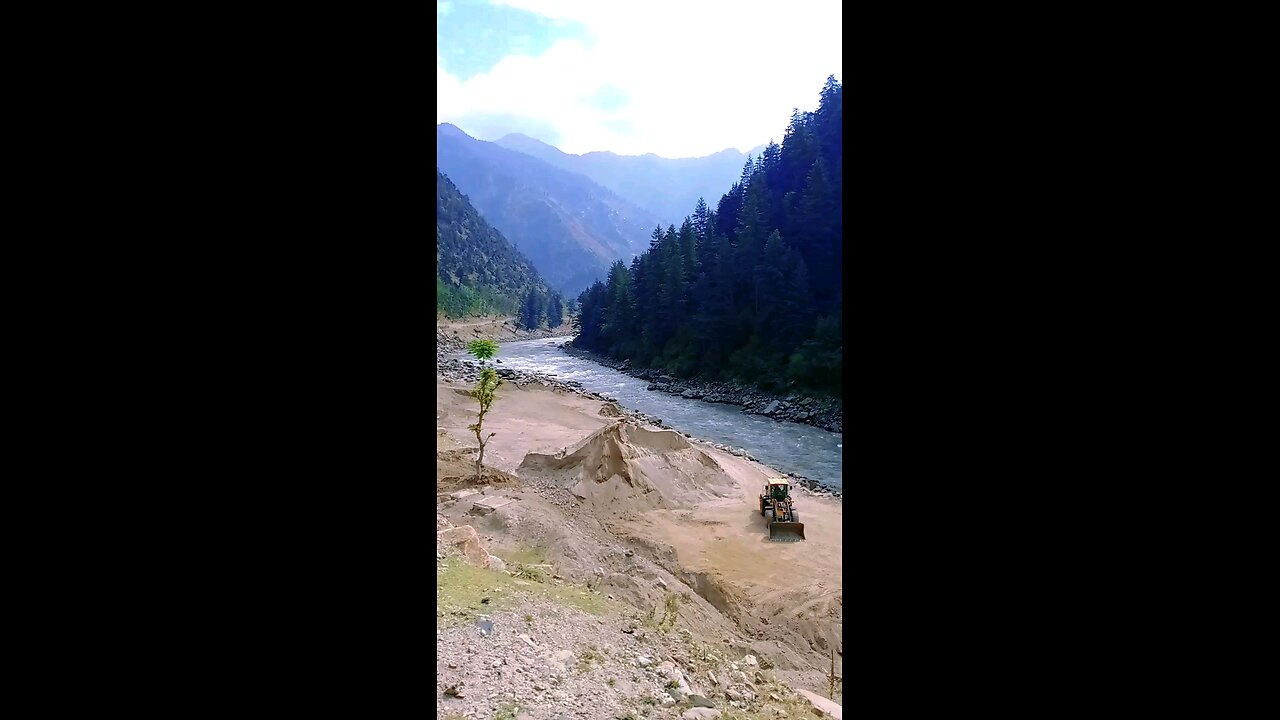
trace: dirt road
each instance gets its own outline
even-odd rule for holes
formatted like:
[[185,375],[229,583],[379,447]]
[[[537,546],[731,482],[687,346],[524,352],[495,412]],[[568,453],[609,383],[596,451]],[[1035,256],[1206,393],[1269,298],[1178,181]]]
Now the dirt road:
[[487,338],[502,342],[566,336],[573,335],[573,329],[568,323],[553,329],[542,329],[530,331],[520,329],[516,325],[513,318],[500,316],[485,317],[454,320],[444,319],[437,319],[437,343],[444,339],[450,339],[464,343],[477,338]]

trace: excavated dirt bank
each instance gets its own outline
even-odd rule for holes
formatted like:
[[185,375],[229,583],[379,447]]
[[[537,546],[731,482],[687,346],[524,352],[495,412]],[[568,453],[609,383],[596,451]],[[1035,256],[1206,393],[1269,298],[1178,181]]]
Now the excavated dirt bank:
[[[437,378],[437,483],[442,499],[439,512],[455,525],[472,525],[489,551],[512,562],[528,562],[564,582],[593,587],[642,614],[655,609],[659,616],[672,593],[678,595],[679,625],[726,650],[731,661],[752,653],[793,687],[827,694],[826,674],[834,652],[837,676],[842,674],[842,502],[795,487],[796,507],[806,527],[806,543],[769,543],[765,520],[758,514],[757,497],[772,470],[672,432],[618,417],[607,403],[540,386],[505,384],[485,422],[485,433],[497,432],[486,448],[486,477],[478,486],[474,480],[475,437],[466,427],[476,420],[475,403],[462,383]],[[477,493],[456,500],[447,494],[461,487]]]

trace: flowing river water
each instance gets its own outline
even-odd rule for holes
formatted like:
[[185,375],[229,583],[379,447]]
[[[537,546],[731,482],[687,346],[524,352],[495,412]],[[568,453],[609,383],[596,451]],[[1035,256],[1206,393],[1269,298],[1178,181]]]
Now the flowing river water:
[[[787,472],[793,472],[828,486],[842,490],[842,435],[806,425],[773,420],[763,416],[744,414],[738,406],[708,403],[647,389],[649,383],[591,361],[569,355],[558,347],[570,338],[555,338],[503,343],[497,356],[505,367],[515,370],[544,372],[563,380],[577,381],[587,390],[615,398],[620,405],[659,418],[670,427],[695,437],[744,449],[762,463]],[[469,359],[467,353],[454,353],[454,357]]]

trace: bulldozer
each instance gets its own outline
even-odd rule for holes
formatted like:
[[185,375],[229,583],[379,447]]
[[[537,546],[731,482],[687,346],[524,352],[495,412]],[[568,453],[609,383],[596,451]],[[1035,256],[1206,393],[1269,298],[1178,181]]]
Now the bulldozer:
[[789,482],[784,478],[771,478],[767,482],[760,497],[760,513],[768,519],[769,540],[773,542],[797,542],[805,540],[804,525],[799,520],[793,504],[793,500],[789,493]]

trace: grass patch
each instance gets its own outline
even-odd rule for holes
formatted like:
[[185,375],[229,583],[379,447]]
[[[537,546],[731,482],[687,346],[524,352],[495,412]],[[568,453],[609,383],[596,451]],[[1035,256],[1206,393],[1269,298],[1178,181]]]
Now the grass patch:
[[531,566],[548,564],[546,558],[546,552],[543,548],[531,547],[521,547],[511,550],[495,550],[494,554],[503,560],[517,577],[535,582],[544,583],[549,581],[550,573],[544,568]]
[[546,583],[547,577],[543,568],[528,566],[524,566],[516,565],[516,577],[527,580],[539,583]]
[[495,550],[493,553],[503,560],[508,564],[523,565],[547,564],[545,551],[539,548],[531,548],[523,547],[512,550]]
[[656,629],[658,625],[656,618],[656,606],[648,607],[641,623],[646,627]]
[[677,619],[680,596],[669,592],[664,599],[664,610],[662,618],[657,621],[657,629],[664,631],[674,628]]
[[[437,566],[437,614],[442,622],[456,624],[474,619],[477,614],[491,614],[511,607],[517,586],[503,573],[476,567],[454,559],[443,567]],[[486,605],[480,602],[485,596],[491,599]]]
[[[455,625],[472,621],[479,614],[489,615],[513,608],[520,598],[541,597],[560,605],[574,608],[589,614],[598,615],[621,610],[620,606],[601,595],[587,592],[573,586],[543,585],[528,587],[517,585],[514,578],[502,572],[475,567],[456,559],[437,567],[437,616],[442,624]],[[480,602],[485,596],[491,599],[486,605]]]
[[621,607],[599,594],[586,592],[571,586],[549,586],[542,590],[541,594],[547,596],[561,604],[570,606],[594,615],[603,615],[612,608],[620,612]]
[[589,671],[594,663],[602,662],[604,658],[595,645],[591,645],[579,652],[578,666],[579,672],[585,672]]

